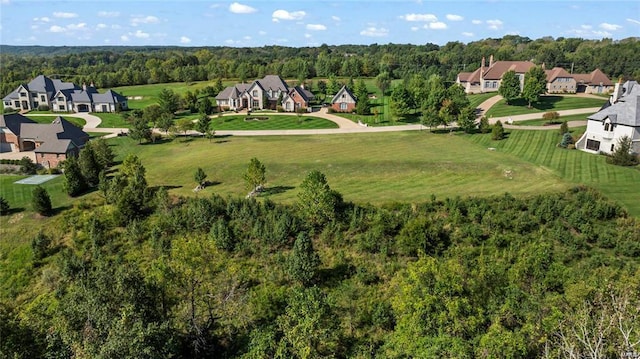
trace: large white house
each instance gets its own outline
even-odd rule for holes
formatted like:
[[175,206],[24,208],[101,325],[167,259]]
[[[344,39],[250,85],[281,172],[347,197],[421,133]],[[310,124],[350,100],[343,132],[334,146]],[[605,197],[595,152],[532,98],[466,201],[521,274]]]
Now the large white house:
[[627,81],[625,84],[617,83],[610,99],[603,107],[600,111],[588,117],[587,127],[586,131],[576,144],[576,148],[587,152],[596,153],[602,152],[609,154],[613,152],[621,137],[626,136],[632,139],[632,148],[635,153],[640,153],[640,84],[635,81]]
[[39,75],[27,84],[22,84],[16,88],[13,92],[3,98],[4,108],[12,108],[21,111],[37,110],[40,106],[47,106],[51,111],[60,112],[115,112],[118,110],[128,110],[128,105],[127,98],[112,90],[109,90],[101,94],[97,90],[92,84],[88,86],[84,85],[81,87],[73,83],[64,82],[58,79],[52,79],[43,75]]
[[250,109],[254,110],[265,109],[276,109],[276,105],[279,99],[283,98],[289,91],[289,87],[283,79],[276,75],[267,75],[262,79],[256,80],[249,84],[243,83],[238,84],[226,88],[216,96],[216,103],[222,110],[235,110]]

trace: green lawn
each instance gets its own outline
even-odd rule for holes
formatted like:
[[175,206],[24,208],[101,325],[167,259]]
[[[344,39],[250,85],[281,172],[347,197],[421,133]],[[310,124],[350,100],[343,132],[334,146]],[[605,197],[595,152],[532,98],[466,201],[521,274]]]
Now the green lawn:
[[323,119],[313,117],[301,116],[301,117],[289,115],[271,115],[256,113],[249,117],[267,117],[267,120],[252,120],[246,121],[247,116],[243,115],[235,116],[231,116],[213,117],[211,127],[216,130],[277,130],[300,129],[317,129],[338,128],[338,125],[333,122]]
[[[295,200],[298,186],[307,172],[317,169],[325,173],[331,186],[344,195],[345,199],[358,202],[385,203],[399,201],[418,202],[428,200],[432,194],[441,197],[462,195],[483,196],[508,192],[516,194],[531,194],[546,191],[565,190],[571,184],[546,170],[508,154],[480,150],[463,136],[431,134],[423,130],[419,132],[313,136],[249,137],[227,137],[214,140],[196,139],[186,142],[179,140],[163,144],[137,145],[130,138],[117,138],[112,140],[121,160],[128,153],[136,153],[145,165],[149,184],[153,186],[170,186],[172,193],[192,196],[194,187],[193,174],[197,167],[202,167],[215,184],[197,195],[206,195],[213,192],[238,196],[246,195],[243,174],[250,159],[255,156],[267,166],[267,187],[273,190],[268,196],[274,200],[289,203]],[[515,180],[506,179],[502,172],[509,168],[520,174]]]
[[[574,121],[585,121],[586,122],[588,114],[580,114],[578,115],[561,116],[556,122],[562,123],[561,122],[566,120],[567,122]],[[528,126],[540,126],[544,125],[548,122],[540,118],[540,119],[521,121],[514,122],[513,125]]]
[[555,111],[584,108],[599,107],[605,103],[606,99],[599,99],[587,97],[550,95],[541,97],[541,102],[532,105],[532,108],[528,108],[526,101],[520,99],[513,101],[513,104],[507,106],[503,99],[489,109],[486,114],[489,117],[499,117],[533,113]]
[[[39,123],[44,124],[49,124],[55,119],[60,116],[56,115],[46,116],[41,115],[35,116],[29,116],[29,113],[25,116]],[[64,115],[62,115],[63,118],[75,125],[81,128],[86,124],[85,120],[81,118]]]
[[[21,176],[0,174],[0,196],[6,199],[12,209],[21,210],[31,210],[31,194],[36,185],[13,184],[15,182],[29,176]],[[68,206],[73,199],[69,198],[63,188],[63,177],[60,176],[41,185],[47,190],[51,198],[53,209]]]
[[102,121],[98,128],[127,128],[131,125],[122,117],[122,114],[118,113],[109,113],[95,112],[90,114],[100,118]]
[[[510,132],[508,139],[501,141],[492,141],[489,135],[478,135],[466,136],[470,141],[478,145],[475,149],[480,150],[490,147],[495,147],[498,151],[529,162],[538,168],[575,184],[584,184],[598,189],[610,198],[621,203],[635,216],[640,216],[640,191],[638,185],[640,181],[640,167],[630,168],[606,164],[604,156],[590,154],[576,150],[566,150],[556,146],[560,141],[560,134],[556,131],[531,131],[515,130]],[[580,132],[575,128],[576,133]]]
[[468,100],[469,98],[470,106],[476,108],[483,102],[492,97],[497,96],[497,92],[493,92],[491,93],[471,94],[467,95]]

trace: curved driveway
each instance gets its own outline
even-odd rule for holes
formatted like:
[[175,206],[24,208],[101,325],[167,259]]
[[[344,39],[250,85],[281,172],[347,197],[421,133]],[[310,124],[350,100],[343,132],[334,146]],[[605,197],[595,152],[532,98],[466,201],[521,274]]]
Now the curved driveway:
[[[298,135],[315,135],[361,133],[395,132],[400,131],[413,131],[427,129],[420,124],[392,126],[372,127],[355,123],[348,119],[328,113],[328,108],[323,108],[319,111],[305,114],[307,116],[322,118],[336,123],[340,128],[334,129],[288,130],[238,130],[216,131],[216,135],[251,136]],[[515,122],[541,118],[541,113],[489,118],[489,122],[493,124],[499,119],[507,129],[542,130],[549,130],[558,129],[560,125],[544,126],[521,126],[509,124],[509,122]],[[107,133],[106,137],[115,137],[119,133],[128,132],[128,128],[100,128],[101,119],[89,113],[74,113],[69,116],[83,118],[87,122],[82,130],[90,132],[100,132]],[[480,116],[503,98],[497,94],[478,105]],[[597,112],[600,108],[585,108],[580,109],[557,111],[562,116],[581,114],[589,114]],[[567,124],[571,127],[583,126],[587,123],[583,121],[571,121]],[[293,113],[279,113],[278,115],[298,116]],[[235,112],[223,116],[237,115]],[[155,132],[162,133],[160,130],[154,129]],[[199,134],[191,130],[190,134]],[[455,122],[448,127],[455,127]],[[46,117],[52,114],[41,114]],[[581,97],[590,95],[577,95]],[[37,113],[30,116],[38,116]]]

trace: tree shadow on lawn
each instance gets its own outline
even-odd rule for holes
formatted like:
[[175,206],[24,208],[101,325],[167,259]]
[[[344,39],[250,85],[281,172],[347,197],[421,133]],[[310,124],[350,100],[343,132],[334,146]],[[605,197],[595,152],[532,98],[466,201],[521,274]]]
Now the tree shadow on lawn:
[[262,192],[263,195],[274,195],[283,193],[287,191],[296,188],[292,186],[276,186],[274,187],[266,187]]
[[22,212],[26,210],[26,208],[22,207],[12,207],[14,208],[10,208],[6,213],[2,214],[2,216],[9,216]]
[[[548,95],[550,96],[541,96],[539,101],[535,103],[532,103],[532,108],[539,110],[550,110],[554,108],[556,103],[561,101],[564,98],[560,96]],[[522,98],[519,98],[512,101],[508,106],[521,107],[528,107],[528,101]]]

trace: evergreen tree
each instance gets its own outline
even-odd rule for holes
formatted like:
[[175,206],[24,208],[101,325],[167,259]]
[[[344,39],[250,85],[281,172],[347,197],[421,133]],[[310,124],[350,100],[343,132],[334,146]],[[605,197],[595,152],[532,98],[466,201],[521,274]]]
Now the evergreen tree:
[[560,128],[560,134],[564,134],[569,132],[568,124],[566,120],[562,122]]
[[287,262],[287,272],[292,279],[301,283],[302,285],[307,286],[311,283],[316,274],[320,261],[318,254],[314,250],[311,239],[306,232],[301,232],[297,237],[290,255]]
[[236,245],[232,230],[231,230],[226,222],[222,219],[217,219],[212,225],[209,233],[209,237],[214,243],[217,248],[228,252],[232,252]]
[[9,203],[4,197],[0,197],[0,215],[4,215],[8,213],[10,209],[10,207]]
[[88,187],[86,180],[82,174],[80,166],[77,159],[71,156],[64,161],[64,181],[63,186],[65,190],[69,196],[74,197],[84,192]]
[[528,107],[531,108],[532,103],[538,102],[541,94],[544,94],[546,90],[546,74],[543,68],[539,66],[534,66],[525,74],[523,91],[522,92],[522,97],[528,101]]
[[163,111],[159,104],[153,104],[144,108],[142,117],[147,123],[151,123],[155,126],[159,121],[162,115],[163,115]]
[[481,133],[486,134],[484,133],[488,133],[491,131],[491,127],[488,120],[486,116],[482,116],[480,120],[479,129]]
[[514,70],[510,70],[504,73],[498,90],[498,94],[502,96],[505,100],[506,104],[509,105],[513,100],[517,99],[520,95],[520,80],[518,76]]
[[198,167],[194,175],[194,179],[197,183],[200,186],[204,186],[205,179],[207,178],[207,175],[202,168]]
[[52,206],[50,197],[48,193],[44,188],[40,186],[36,186],[32,192],[32,207],[34,211],[41,215],[45,216],[49,216],[52,212]]
[[164,113],[163,113],[157,123],[157,127],[161,130],[165,132],[165,135],[169,130],[174,124],[174,120],[172,114]]
[[413,99],[411,94],[406,87],[402,85],[399,85],[394,87],[392,91],[389,103],[390,113],[395,117],[403,117],[409,114],[413,106]]
[[94,186],[98,185],[100,172],[104,169],[99,162],[95,153],[93,144],[89,143],[80,152],[78,161],[78,165],[80,169],[82,176],[86,182],[87,186]]
[[573,144],[574,143],[573,138],[569,132],[565,132],[562,137],[562,139],[560,145],[561,147],[566,148],[571,144]]
[[492,132],[492,139],[495,140],[502,140],[504,137],[504,129],[502,124],[501,121],[498,120],[493,127]]
[[621,166],[634,166],[638,165],[639,161],[638,154],[632,152],[632,146],[633,143],[630,137],[625,135],[619,139],[617,143],[614,148],[614,152],[607,158],[607,162],[613,164]]
[[364,80],[360,79],[357,84],[355,91],[355,96],[357,97],[356,112],[359,115],[365,115],[369,114],[369,103],[368,92]]
[[99,138],[90,142],[92,144],[96,160],[99,164],[102,170],[104,170],[112,166],[115,158],[115,154],[106,140],[102,138]]
[[329,188],[325,175],[316,170],[310,172],[302,182],[298,196],[297,206],[301,215],[313,225],[322,225],[336,218],[337,214],[337,208],[341,200],[340,195]]
[[202,114],[195,126],[196,131],[200,132],[201,134],[206,135],[209,131],[211,120],[206,114]]
[[179,96],[169,89],[165,88],[160,93],[158,96],[158,103],[163,112],[167,113],[172,115],[178,110],[180,101]]

